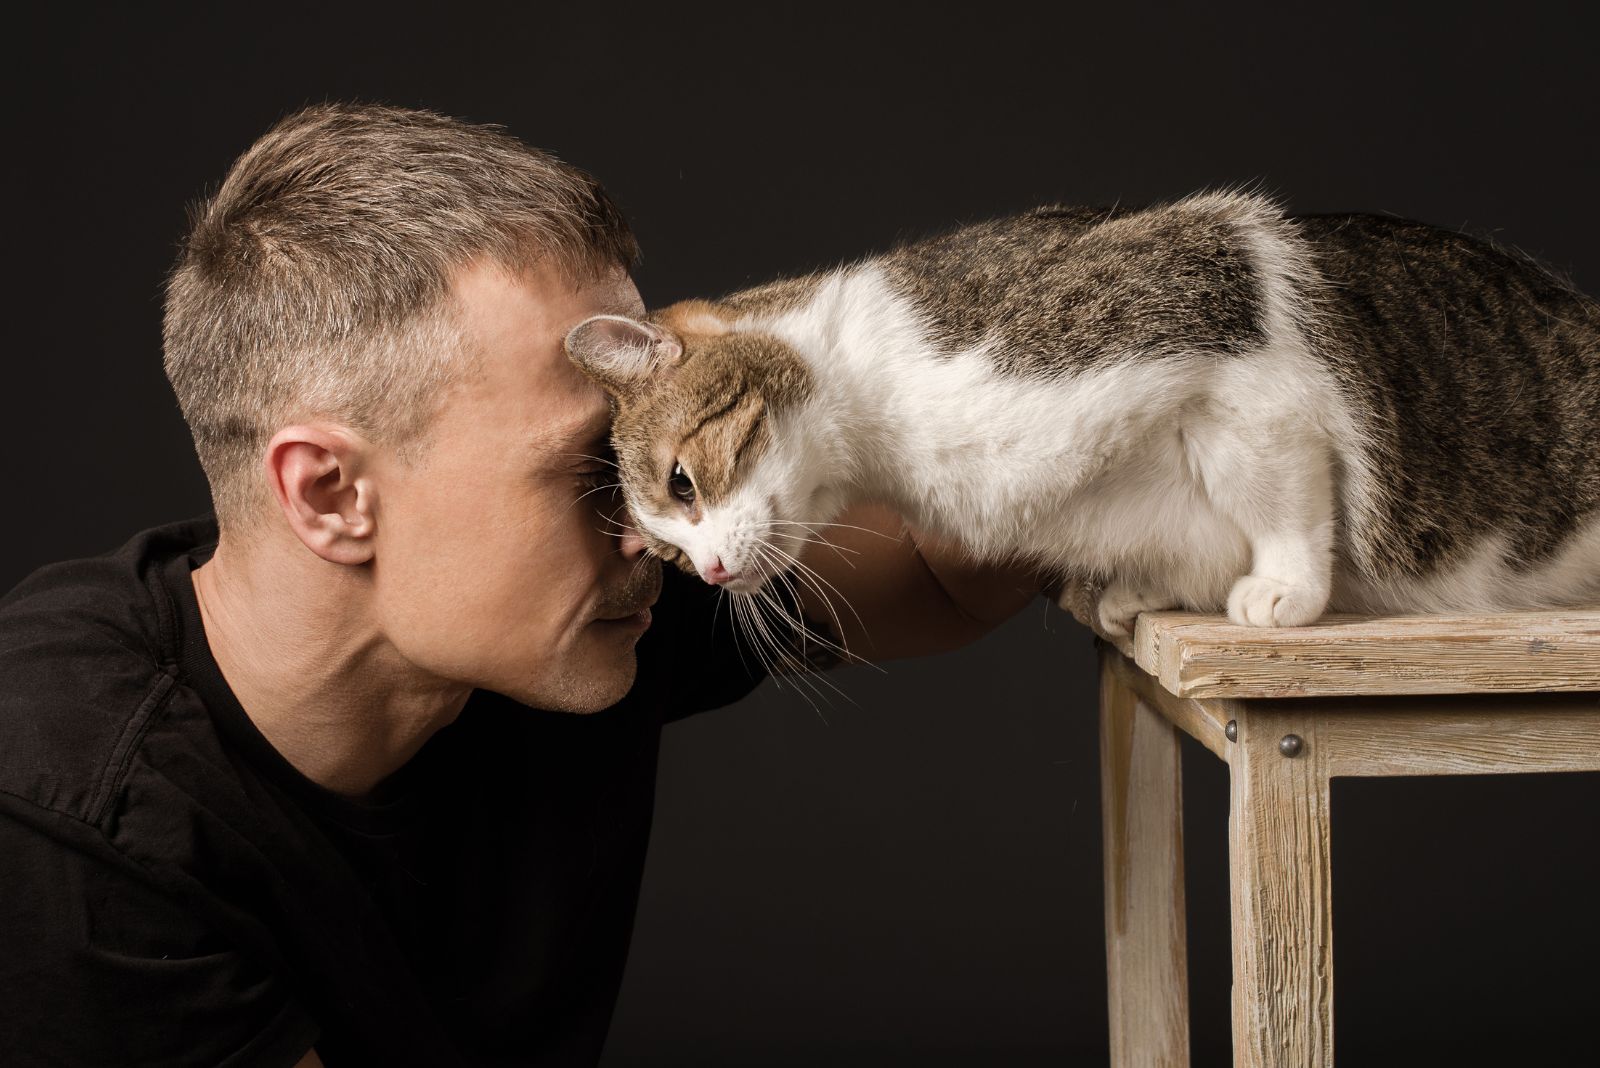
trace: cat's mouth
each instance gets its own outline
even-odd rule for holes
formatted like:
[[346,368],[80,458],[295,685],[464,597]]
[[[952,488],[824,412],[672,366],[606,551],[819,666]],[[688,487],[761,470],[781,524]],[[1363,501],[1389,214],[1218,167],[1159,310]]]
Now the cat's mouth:
[[753,595],[759,592],[763,586],[781,570],[774,566],[766,566],[757,562],[752,562],[719,584],[730,593]]

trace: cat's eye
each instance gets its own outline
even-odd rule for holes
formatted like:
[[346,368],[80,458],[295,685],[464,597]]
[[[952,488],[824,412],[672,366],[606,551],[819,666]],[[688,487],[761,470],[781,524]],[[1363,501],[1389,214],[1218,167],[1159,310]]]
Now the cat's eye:
[[696,498],[696,492],[694,484],[679,462],[675,462],[671,476],[668,481],[669,491],[678,499],[686,503],[693,503]]

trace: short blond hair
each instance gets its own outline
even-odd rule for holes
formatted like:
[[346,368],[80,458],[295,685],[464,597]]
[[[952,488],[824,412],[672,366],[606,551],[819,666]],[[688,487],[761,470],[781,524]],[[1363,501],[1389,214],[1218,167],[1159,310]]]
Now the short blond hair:
[[167,284],[163,332],[164,366],[196,446],[223,527],[246,517],[266,496],[256,465],[272,433],[293,419],[313,416],[335,420],[387,445],[417,446],[445,389],[472,361],[449,300],[453,273],[471,261],[486,257],[514,271],[549,263],[576,280],[635,265],[638,246],[623,216],[595,179],[493,126],[472,124],[428,111],[332,102],[308,108],[282,120],[237,159],[215,194],[192,209],[188,234]]

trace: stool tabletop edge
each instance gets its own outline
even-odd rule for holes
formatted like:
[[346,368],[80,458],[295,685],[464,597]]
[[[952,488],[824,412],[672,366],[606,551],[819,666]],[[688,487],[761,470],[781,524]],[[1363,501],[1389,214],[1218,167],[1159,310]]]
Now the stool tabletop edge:
[[1416,615],[1380,617],[1331,614],[1308,627],[1260,628],[1232,624],[1222,616],[1188,612],[1159,612],[1140,615],[1132,641],[1117,643],[1123,653],[1176,697],[1270,697],[1407,694],[1566,692],[1600,691],[1600,607],[1488,615]]

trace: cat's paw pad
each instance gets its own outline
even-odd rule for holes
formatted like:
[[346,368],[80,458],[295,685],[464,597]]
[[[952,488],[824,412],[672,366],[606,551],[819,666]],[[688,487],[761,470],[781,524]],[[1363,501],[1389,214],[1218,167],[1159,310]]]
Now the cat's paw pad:
[[1264,576],[1248,575],[1239,579],[1232,588],[1227,603],[1228,618],[1234,623],[1255,626],[1302,626],[1315,621],[1322,614],[1328,599],[1327,591],[1310,586],[1290,583]]
[[1136,587],[1116,580],[1102,594],[1096,607],[1096,616],[1102,633],[1108,637],[1119,638],[1131,636],[1136,618],[1141,612],[1159,610],[1173,607],[1175,603],[1173,598]]

